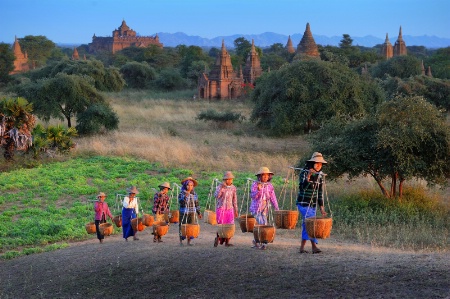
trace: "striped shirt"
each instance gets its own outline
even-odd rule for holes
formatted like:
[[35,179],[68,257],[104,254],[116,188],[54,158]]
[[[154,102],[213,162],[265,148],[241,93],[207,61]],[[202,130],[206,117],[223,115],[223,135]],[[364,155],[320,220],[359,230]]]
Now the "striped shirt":
[[308,169],[303,169],[300,173],[299,180],[299,191],[297,199],[297,204],[304,206],[308,206],[310,205],[314,207],[318,204],[319,206],[323,206],[324,204],[323,192],[322,188],[323,184],[323,177],[316,173],[312,173],[310,177],[308,177],[309,171]]
[[199,215],[201,213],[197,194],[195,193],[191,193],[187,195],[185,191],[180,192],[180,193],[178,197],[179,207],[180,213],[190,213],[195,212]]

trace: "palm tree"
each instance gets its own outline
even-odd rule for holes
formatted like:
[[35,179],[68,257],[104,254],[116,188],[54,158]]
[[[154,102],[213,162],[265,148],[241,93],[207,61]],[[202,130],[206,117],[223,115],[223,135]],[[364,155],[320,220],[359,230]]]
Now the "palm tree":
[[4,98],[0,100],[0,144],[4,149],[4,156],[6,160],[13,160],[15,150],[27,150],[32,144],[32,137],[31,132],[35,125],[36,119],[32,112],[32,105],[24,98],[19,97],[17,98]]

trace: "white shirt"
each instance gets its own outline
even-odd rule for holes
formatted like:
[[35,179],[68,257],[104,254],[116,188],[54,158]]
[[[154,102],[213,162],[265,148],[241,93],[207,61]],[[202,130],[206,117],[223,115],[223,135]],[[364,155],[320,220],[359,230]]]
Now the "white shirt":
[[129,202],[129,197],[127,196],[125,196],[123,202],[123,207],[126,208],[134,208],[136,212],[137,215],[138,213],[138,207],[137,198],[135,197],[132,202]]

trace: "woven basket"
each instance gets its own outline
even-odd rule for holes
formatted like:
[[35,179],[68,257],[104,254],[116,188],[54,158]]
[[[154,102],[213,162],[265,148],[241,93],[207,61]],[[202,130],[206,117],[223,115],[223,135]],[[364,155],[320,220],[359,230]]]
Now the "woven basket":
[[255,225],[253,231],[255,241],[259,243],[272,243],[274,239],[275,235],[275,230],[276,232],[275,226],[267,225]]
[[113,217],[113,221],[118,228],[120,228],[122,225],[122,216],[120,215],[116,215],[118,216]]
[[95,222],[90,222],[85,225],[85,228],[88,234],[92,234],[96,233],[96,229]]
[[103,223],[99,225],[99,230],[102,235],[107,236],[111,235],[113,232],[113,225],[110,223]]
[[135,218],[131,220],[131,224],[134,231],[143,231],[145,229],[145,225],[143,224],[142,217],[138,218]]
[[192,237],[197,238],[199,234],[200,230],[200,225],[198,224],[182,224],[181,227],[181,235],[184,237]]
[[294,229],[296,226],[298,219],[299,215],[299,211],[297,210],[280,210],[278,211],[274,211],[274,215],[276,228],[285,229]]
[[[168,215],[166,214],[162,214],[158,213],[154,215],[154,221],[157,222],[163,221],[167,222],[168,222]],[[166,220],[167,217],[167,221]]]
[[217,225],[216,214],[214,211],[210,210],[205,210],[203,216],[204,222],[213,225]]
[[142,221],[143,225],[148,226],[152,226],[154,221],[154,217],[152,215],[148,214],[143,214],[142,219]]
[[256,218],[255,220],[254,216],[249,214],[250,215],[241,215],[239,218],[239,222],[241,230],[243,233],[248,232],[253,232],[254,227],[256,223]]
[[218,224],[217,227],[217,232],[220,238],[231,238],[234,236],[235,232],[235,224]]
[[169,229],[169,224],[164,221],[155,221],[153,224],[153,234],[158,237],[160,237],[166,235]]
[[309,217],[311,218],[306,218],[306,228],[308,235],[310,238],[314,238],[325,239],[329,237],[331,232],[332,226],[332,218],[328,217],[326,218],[320,217]]
[[178,223],[179,221],[179,210],[170,210],[169,222],[172,223]]

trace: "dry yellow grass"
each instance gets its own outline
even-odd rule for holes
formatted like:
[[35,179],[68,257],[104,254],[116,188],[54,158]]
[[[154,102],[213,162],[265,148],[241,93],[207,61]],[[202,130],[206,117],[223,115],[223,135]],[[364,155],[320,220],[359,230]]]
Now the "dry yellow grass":
[[[78,144],[77,151],[81,153],[94,153],[102,155],[134,156],[153,162],[158,162],[167,167],[174,166],[197,170],[220,171],[228,170],[241,171],[255,171],[261,166],[266,166],[277,173],[281,174],[287,172],[287,167],[294,164],[300,156],[309,150],[308,144],[303,137],[294,137],[279,139],[265,137],[255,131],[254,125],[248,121],[252,109],[249,104],[234,101],[176,100],[150,99],[140,98],[139,100],[129,99],[130,91],[126,94],[120,93],[109,97],[113,107],[119,116],[120,122],[119,129],[115,132],[75,140]],[[208,109],[220,111],[230,110],[243,115],[248,119],[241,124],[237,123],[225,129],[218,128],[216,124],[195,119],[199,112]]]

